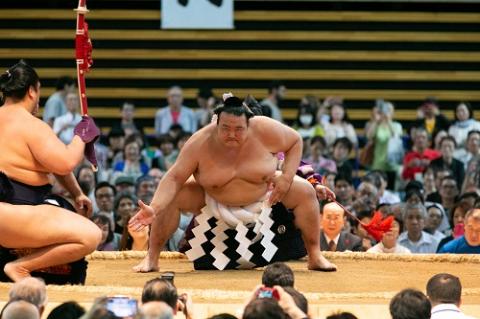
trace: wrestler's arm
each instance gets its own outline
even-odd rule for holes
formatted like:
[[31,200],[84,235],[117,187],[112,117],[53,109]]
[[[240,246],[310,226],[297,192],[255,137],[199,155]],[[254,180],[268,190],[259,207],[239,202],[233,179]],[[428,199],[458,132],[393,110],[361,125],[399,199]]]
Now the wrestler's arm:
[[71,174],[63,175],[53,174],[57,180],[71,195],[74,200],[76,209],[79,214],[90,218],[92,213],[93,207],[91,201],[82,191],[73,173],[69,173]]
[[161,180],[155,192],[154,196],[150,205],[156,214],[165,209],[171,204],[177,194],[188,179],[196,171],[198,164],[198,157],[201,152],[197,144],[199,140],[194,134],[186,143],[181,150],[174,164],[165,174]]
[[26,142],[34,158],[50,173],[61,175],[66,175],[71,173],[75,167],[83,159],[85,144],[79,137],[75,135],[71,143],[67,145],[60,141],[48,125],[40,120],[36,120],[28,124],[32,126],[26,130]]
[[277,121],[266,117],[261,116],[253,118],[261,125],[256,126],[260,132],[259,135],[263,142],[269,149],[271,153],[285,152],[285,158],[282,167],[282,172],[285,177],[292,181],[295,175],[301,159],[303,143],[301,136],[293,129]]

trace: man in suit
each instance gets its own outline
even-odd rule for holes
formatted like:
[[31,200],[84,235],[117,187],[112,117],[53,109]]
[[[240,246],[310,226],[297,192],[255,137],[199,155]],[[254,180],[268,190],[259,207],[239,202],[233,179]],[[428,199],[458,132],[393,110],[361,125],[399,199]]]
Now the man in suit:
[[362,242],[361,238],[346,231],[342,230],[345,224],[344,211],[336,202],[330,202],[323,206],[322,210],[321,229],[320,242],[322,251],[362,251]]

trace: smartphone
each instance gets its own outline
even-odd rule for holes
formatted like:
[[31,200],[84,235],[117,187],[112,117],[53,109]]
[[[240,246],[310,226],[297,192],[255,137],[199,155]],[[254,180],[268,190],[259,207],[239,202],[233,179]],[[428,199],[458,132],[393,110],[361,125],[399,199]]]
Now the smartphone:
[[173,272],[164,272],[163,274],[162,272],[161,278],[171,282],[173,285],[174,283],[174,279],[175,273]]
[[264,288],[260,288],[257,293],[257,298],[272,298],[278,300],[279,300],[279,295],[277,290],[273,288],[263,287]]
[[131,298],[127,296],[113,296],[107,298],[107,309],[113,313],[116,317],[123,318],[133,318],[136,316],[138,309],[138,303],[136,299]]

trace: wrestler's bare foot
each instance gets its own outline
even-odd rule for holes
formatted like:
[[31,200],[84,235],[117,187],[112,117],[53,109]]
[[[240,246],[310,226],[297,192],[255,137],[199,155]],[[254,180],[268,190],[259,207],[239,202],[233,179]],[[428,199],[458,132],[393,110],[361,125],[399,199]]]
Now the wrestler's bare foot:
[[134,272],[139,272],[143,273],[150,272],[158,272],[159,270],[158,263],[158,259],[154,259],[150,258],[150,254],[147,254],[143,260],[137,265],[132,268]]
[[30,277],[30,272],[26,269],[25,268],[20,266],[13,262],[9,263],[7,263],[4,267],[4,271],[7,276],[14,282],[17,282],[27,277]]
[[312,258],[308,257],[308,269],[310,270],[328,272],[333,272],[337,270],[337,266],[334,264],[328,261],[323,255],[319,254],[318,256],[312,256]]

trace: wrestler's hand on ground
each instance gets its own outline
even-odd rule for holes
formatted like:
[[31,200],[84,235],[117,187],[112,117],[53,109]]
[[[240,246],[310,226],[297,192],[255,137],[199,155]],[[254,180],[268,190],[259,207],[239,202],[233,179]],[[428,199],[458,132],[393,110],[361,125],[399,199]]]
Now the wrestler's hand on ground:
[[274,286],[274,289],[277,290],[278,294],[279,294],[279,298],[278,302],[283,311],[291,318],[294,319],[298,319],[307,318],[308,316],[300,309],[299,309],[294,300],[292,296],[288,293],[280,286]]
[[142,202],[144,201],[139,200],[138,203],[140,209],[139,210],[130,220],[128,226],[130,228],[134,230],[135,231],[140,231],[146,226],[150,225],[153,221],[155,217],[155,215],[154,211],[152,207]]
[[319,184],[318,183],[315,187],[316,192],[318,200],[327,200],[334,201],[336,198],[336,196],[334,192],[327,187],[323,185]]
[[282,201],[282,200],[289,190],[292,183],[292,180],[288,178],[284,175],[282,174],[278,174],[273,177],[270,181],[270,182],[273,187],[273,189],[269,199],[269,203],[270,205],[274,205]]
[[100,131],[91,117],[84,115],[83,117],[82,115],[82,120],[75,126],[74,130],[74,134],[80,137],[84,143],[88,143],[97,140],[100,135]]
[[75,198],[75,208],[78,214],[90,219],[92,216],[93,208],[91,200],[84,194],[81,194]]

